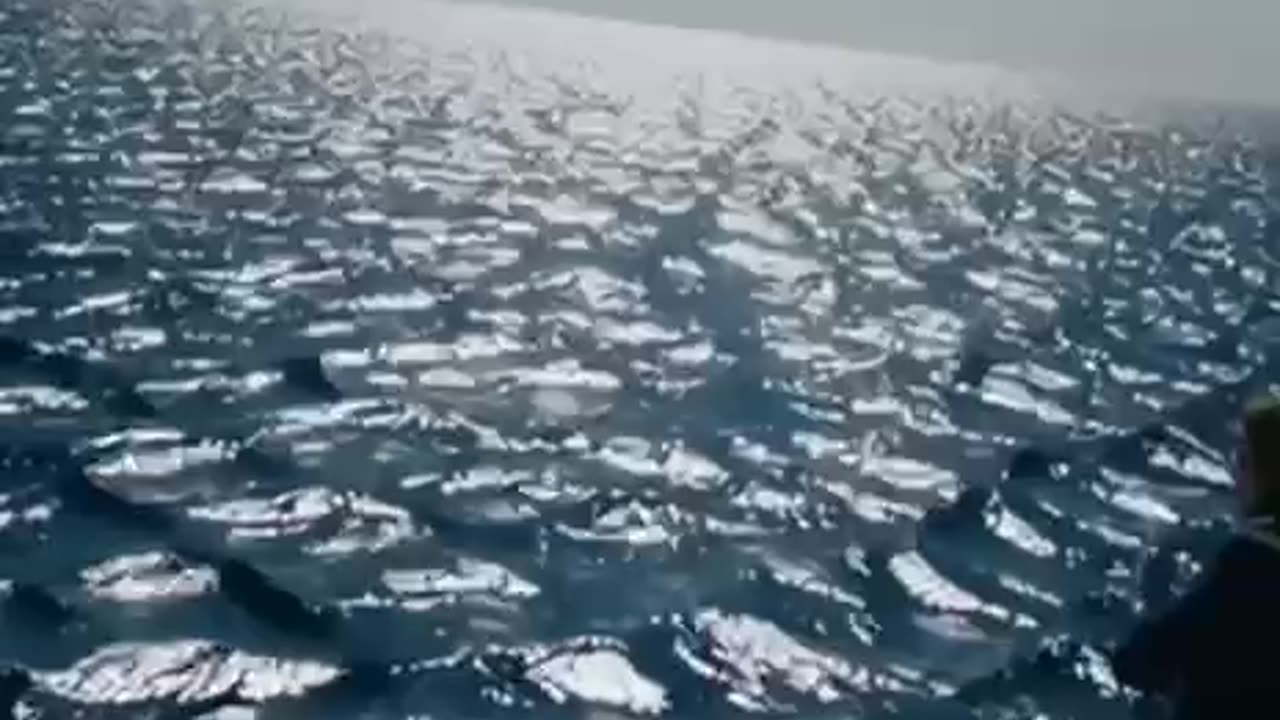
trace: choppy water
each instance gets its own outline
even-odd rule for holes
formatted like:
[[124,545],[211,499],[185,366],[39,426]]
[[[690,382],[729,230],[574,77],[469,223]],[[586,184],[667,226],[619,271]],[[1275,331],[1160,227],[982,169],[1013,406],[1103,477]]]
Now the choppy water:
[[[989,93],[841,90],[824,83],[771,89],[669,73],[667,52],[622,85],[604,86],[590,64],[547,71],[464,37],[438,46],[255,13],[213,13],[184,6],[4,0],[0,5],[0,622],[0,702],[36,716],[139,717],[810,717],[1123,717],[1124,707],[1099,651],[1127,628],[1138,602],[1157,603],[1212,551],[1229,510],[1233,419],[1243,398],[1276,379],[1277,152],[1263,135],[1180,121],[1142,124]],[[1176,549],[1143,566],[1142,547],[1171,542]]]

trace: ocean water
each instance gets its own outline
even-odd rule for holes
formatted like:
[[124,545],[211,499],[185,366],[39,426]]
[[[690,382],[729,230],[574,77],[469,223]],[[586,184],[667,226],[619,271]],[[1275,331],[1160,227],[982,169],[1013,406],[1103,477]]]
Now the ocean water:
[[263,8],[171,1],[3,0],[0,5],[0,706],[21,718],[1123,718],[1129,702],[1104,660],[1141,608],[1158,607],[1196,575],[1229,526],[1237,415],[1245,399],[1280,382],[1276,119],[1262,110],[1095,98],[1065,81],[716,35],[423,3],[403,22],[360,22],[278,1]]

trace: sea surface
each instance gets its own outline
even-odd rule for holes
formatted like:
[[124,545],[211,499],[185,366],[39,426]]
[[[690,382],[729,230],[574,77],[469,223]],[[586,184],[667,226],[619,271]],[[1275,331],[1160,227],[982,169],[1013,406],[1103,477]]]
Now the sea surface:
[[1130,697],[1113,679],[1104,656],[1144,608],[1159,607],[1195,577],[1230,527],[1238,412],[1247,398],[1280,382],[1280,150],[1277,117],[1263,110],[1120,101],[1003,71],[493,9],[420,3],[404,22],[362,22],[286,7],[164,0],[0,0],[0,712],[24,718],[1090,718],[1126,718]]

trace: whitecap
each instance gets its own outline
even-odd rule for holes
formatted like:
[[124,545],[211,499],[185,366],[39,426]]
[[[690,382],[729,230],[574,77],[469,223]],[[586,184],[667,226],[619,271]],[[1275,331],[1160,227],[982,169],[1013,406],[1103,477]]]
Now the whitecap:
[[210,641],[193,639],[151,643],[118,643],[102,647],[65,670],[43,673],[38,678],[42,688],[74,702],[109,705],[122,705],[168,700],[183,704],[192,704],[233,693],[243,699],[260,701],[277,697],[298,696],[310,689],[331,682],[341,674],[338,668],[314,661],[292,660],[244,653]]
[[639,672],[625,655],[613,649],[596,649],[580,652],[568,652],[556,654],[530,668],[526,676],[556,702],[563,702],[571,697],[583,702],[617,708],[639,715],[660,715],[670,707],[666,690],[656,682]]

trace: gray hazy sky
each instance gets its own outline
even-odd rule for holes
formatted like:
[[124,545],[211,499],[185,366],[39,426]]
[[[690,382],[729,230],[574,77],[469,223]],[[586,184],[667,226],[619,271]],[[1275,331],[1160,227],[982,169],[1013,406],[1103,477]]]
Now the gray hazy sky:
[[1272,103],[1280,102],[1280,84],[1273,76],[1280,67],[1280,0],[483,0],[570,11],[577,13],[694,27],[708,27],[946,59],[982,60],[1017,66],[1044,66],[1100,75],[1145,78],[1193,94]]

